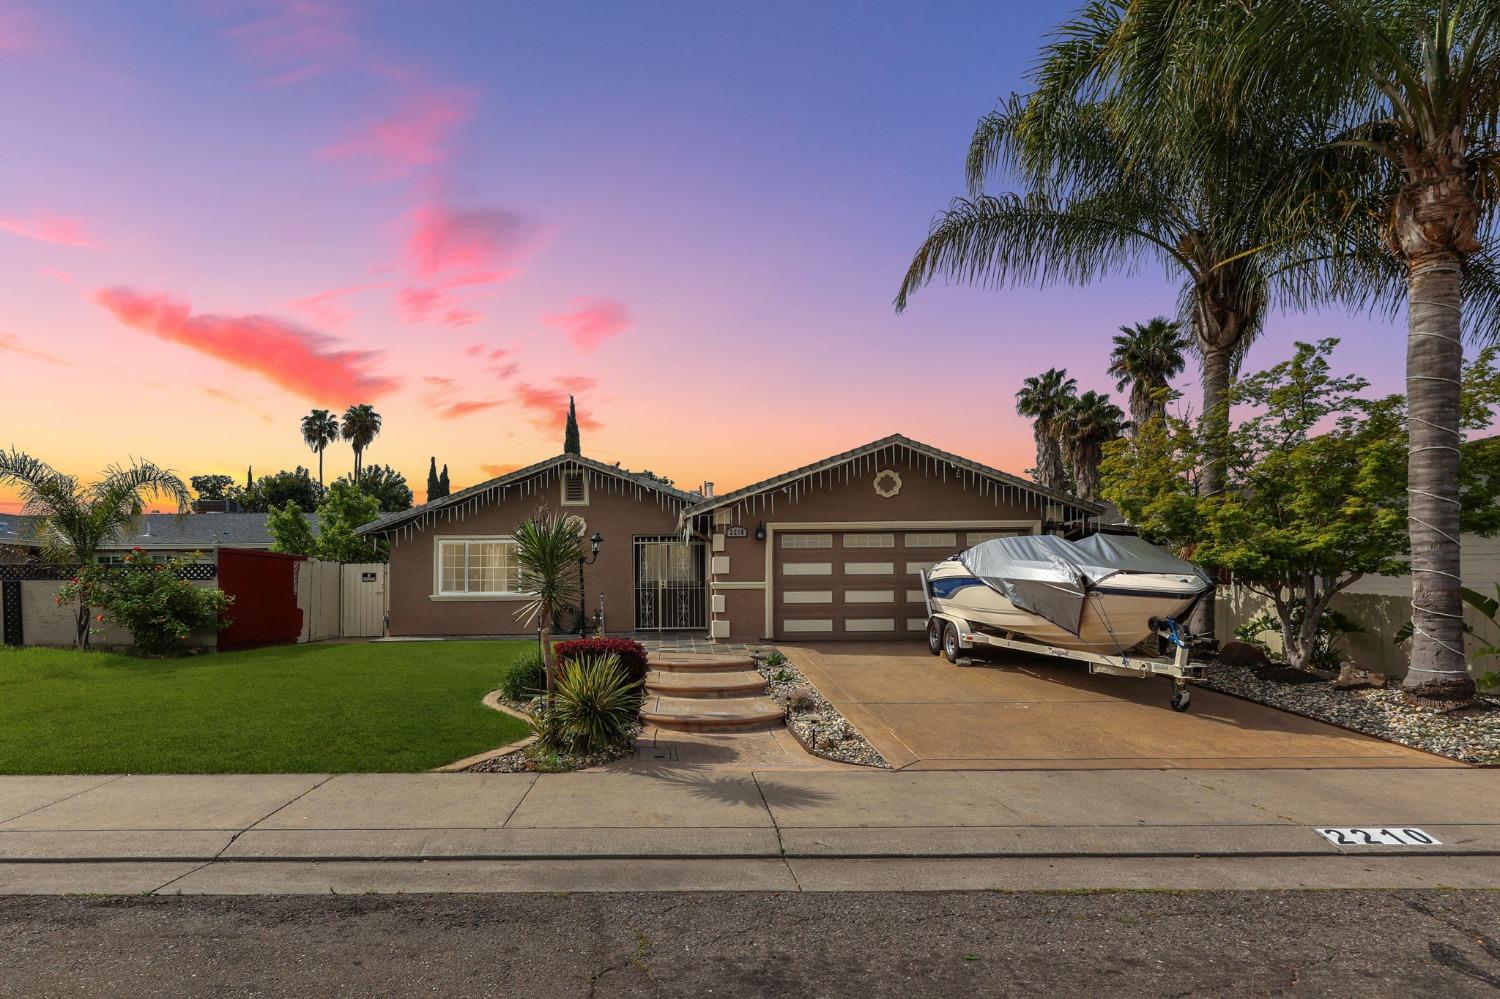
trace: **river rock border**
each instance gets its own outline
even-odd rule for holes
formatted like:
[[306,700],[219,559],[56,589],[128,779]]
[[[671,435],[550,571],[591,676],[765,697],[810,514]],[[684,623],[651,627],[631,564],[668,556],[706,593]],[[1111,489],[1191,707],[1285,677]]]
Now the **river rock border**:
[[754,654],[756,669],[766,680],[770,697],[786,710],[786,727],[808,753],[836,762],[883,769],[892,769],[890,764],[848,720],[819,692],[814,684],[782,654],[773,650]]

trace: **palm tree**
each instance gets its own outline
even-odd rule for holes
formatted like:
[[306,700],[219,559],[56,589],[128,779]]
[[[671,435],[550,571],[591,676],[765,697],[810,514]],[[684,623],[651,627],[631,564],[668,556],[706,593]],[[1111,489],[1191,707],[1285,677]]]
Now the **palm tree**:
[[[20,488],[23,514],[39,517],[35,527],[43,559],[58,566],[88,566],[97,562],[100,547],[117,536],[133,531],[150,498],[163,498],[174,504],[179,515],[188,512],[191,498],[188,488],[176,474],[141,459],[127,466],[111,465],[93,485],[83,486],[74,477],[61,473],[42,461],[13,448],[0,453],[0,483],[12,483]],[[87,574],[80,574],[81,587],[76,615],[75,645],[80,649],[88,649],[91,596]]]
[[1065,437],[1076,491],[1081,498],[1092,501],[1097,499],[1099,479],[1099,468],[1105,443],[1121,437],[1125,426],[1125,414],[1107,395],[1090,390],[1079,395],[1067,408],[1061,422],[1061,433]]
[[1183,372],[1188,341],[1181,333],[1179,324],[1159,316],[1147,322],[1120,327],[1120,334],[1115,336],[1108,373],[1117,378],[1117,390],[1123,392],[1129,387],[1129,408],[1132,422],[1137,428],[1152,418],[1165,416],[1170,381]]
[[1045,488],[1059,491],[1064,488],[1064,457],[1062,451],[1063,441],[1059,432],[1062,417],[1073,401],[1077,382],[1068,376],[1066,370],[1053,368],[1040,375],[1026,378],[1016,396],[1016,410],[1019,415],[1032,419],[1036,451],[1036,476],[1038,483]]
[[328,410],[314,409],[301,419],[301,431],[304,442],[318,455],[319,473],[319,487],[324,485],[323,453],[327,446],[339,440],[340,432],[338,420]]
[[520,588],[533,596],[524,611],[527,622],[536,621],[545,669],[547,698],[550,705],[554,683],[555,663],[551,639],[554,618],[564,609],[575,607],[580,598],[578,567],[583,555],[583,542],[575,517],[559,515],[543,509],[515,528],[514,537],[520,573]]
[[379,434],[381,429],[381,416],[368,404],[356,404],[348,407],[343,415],[341,429],[342,438],[351,444],[354,454],[354,476],[357,481],[363,469],[362,458],[363,452]]
[[[902,312],[914,292],[937,276],[982,285],[1085,283],[1154,264],[1180,280],[1181,322],[1191,333],[1202,366],[1202,422],[1210,448],[1198,487],[1207,496],[1224,490],[1231,378],[1240,358],[1261,329],[1270,306],[1301,307],[1351,294],[1346,282],[1317,280],[1308,262],[1327,255],[1320,228],[1295,226],[1273,209],[1294,202],[1310,181],[1291,165],[1305,135],[1281,114],[1238,115],[1202,100],[1200,80],[1191,72],[1180,72],[1159,88],[1149,104],[1122,96],[1118,64],[1132,52],[1121,40],[1121,21],[1131,2],[1100,0],[1056,32],[1057,40],[1046,48],[1029,97],[1013,96],[978,123],[967,158],[968,195],[937,216],[903,279],[894,304]],[[1203,17],[1204,33],[1226,34],[1247,16],[1237,4]],[[1022,181],[1023,193],[986,194],[987,184],[1004,171]],[[1199,627],[1213,631],[1212,601],[1202,607]]]
[[1408,495],[1414,639],[1405,690],[1424,699],[1466,700],[1474,694],[1463,651],[1458,480],[1462,435],[1459,396],[1463,331],[1495,334],[1495,226],[1500,198],[1500,6],[1476,0],[1412,0],[1354,3],[1347,0],[1267,0],[1245,7],[1248,20],[1228,39],[1192,29],[1226,5],[1208,0],[1137,0],[1122,23],[1137,31],[1154,58],[1142,61],[1130,82],[1133,93],[1149,97],[1190,66],[1206,98],[1254,115],[1268,104],[1294,107],[1315,151],[1297,166],[1319,185],[1322,197],[1285,202],[1292,216],[1299,210],[1324,223],[1351,246],[1351,255],[1382,241],[1404,287],[1408,320],[1407,361],[1409,420]]

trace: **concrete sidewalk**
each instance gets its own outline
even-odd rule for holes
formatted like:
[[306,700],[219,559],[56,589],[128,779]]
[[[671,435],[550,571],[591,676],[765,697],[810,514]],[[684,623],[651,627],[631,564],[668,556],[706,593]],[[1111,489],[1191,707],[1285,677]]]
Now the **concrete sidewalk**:
[[[585,890],[623,887],[781,889],[880,887],[908,880],[942,886],[1054,885],[1060,868],[1074,871],[1085,883],[1144,880],[1162,887],[1255,876],[1275,887],[1305,875],[1322,887],[1371,885],[1372,873],[1398,887],[1461,876],[1467,886],[1500,886],[1500,772],[1492,770],[1348,770],[696,773],[673,769],[651,773],[0,777],[0,890],[169,891],[382,890]],[[1317,834],[1316,827],[1420,828],[1440,845],[1339,847]]]

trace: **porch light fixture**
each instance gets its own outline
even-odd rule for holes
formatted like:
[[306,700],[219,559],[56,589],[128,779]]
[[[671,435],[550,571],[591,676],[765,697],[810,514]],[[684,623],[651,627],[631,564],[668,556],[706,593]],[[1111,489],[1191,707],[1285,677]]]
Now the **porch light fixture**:
[[764,522],[760,522],[757,526],[754,533],[754,538],[759,542],[763,542],[766,540],[767,536],[766,528]]
[[584,584],[584,574],[585,566],[596,562],[603,539],[602,534],[596,530],[589,539],[590,555],[586,557],[580,556],[577,560],[579,576],[579,613],[578,634],[582,635],[586,633],[587,627],[587,608]]

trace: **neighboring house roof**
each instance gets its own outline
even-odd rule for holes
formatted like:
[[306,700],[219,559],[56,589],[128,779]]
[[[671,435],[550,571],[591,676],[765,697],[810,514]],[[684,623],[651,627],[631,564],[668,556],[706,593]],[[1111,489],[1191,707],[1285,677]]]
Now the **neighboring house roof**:
[[578,455],[562,454],[505,474],[408,510],[385,515],[357,529],[358,534],[386,534],[446,511],[453,511],[465,504],[494,498],[494,494],[504,492],[538,475],[558,470],[578,469],[613,478],[650,492],[679,505],[686,505],[700,498],[700,494],[680,490],[658,479]]
[[951,466],[995,482],[1049,499],[1083,513],[1096,513],[1103,507],[1099,504],[1043,488],[1033,481],[1016,476],[898,434],[892,435],[719,496],[704,499],[684,512],[684,516],[693,516],[744,501],[759,494],[783,487],[888,449],[902,449]]
[[[273,541],[267,529],[268,513],[190,513],[186,514],[146,514],[141,517],[136,532],[119,535],[101,547],[106,550],[119,550],[137,547],[153,549],[207,550],[216,547],[269,547]],[[38,544],[35,528],[37,517],[0,514],[0,543],[28,547]],[[317,532],[317,515],[307,515],[313,532]]]

